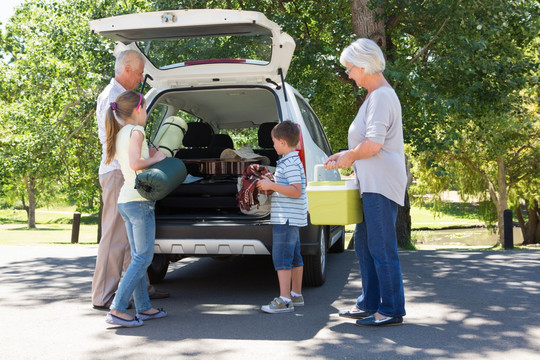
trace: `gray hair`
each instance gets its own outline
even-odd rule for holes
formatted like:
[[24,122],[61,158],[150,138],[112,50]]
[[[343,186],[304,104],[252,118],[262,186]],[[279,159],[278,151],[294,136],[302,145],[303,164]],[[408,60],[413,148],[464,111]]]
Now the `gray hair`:
[[144,59],[143,55],[139,52],[135,50],[124,50],[117,56],[115,64],[115,75],[118,76],[122,74],[128,65],[133,68],[137,66],[139,61],[144,63]]
[[366,38],[362,38],[357,40],[344,49],[340,57],[340,62],[344,67],[348,63],[360,68],[364,68],[364,74],[371,75],[384,72],[385,66],[385,59],[381,48],[372,40]]

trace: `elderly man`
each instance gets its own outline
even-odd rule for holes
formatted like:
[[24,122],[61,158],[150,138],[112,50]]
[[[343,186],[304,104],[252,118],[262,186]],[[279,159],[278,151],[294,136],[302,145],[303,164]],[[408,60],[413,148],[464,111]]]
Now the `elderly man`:
[[[121,277],[122,269],[126,269],[130,262],[130,248],[124,222],[118,211],[117,204],[118,195],[124,181],[120,166],[116,159],[109,164],[105,164],[106,135],[105,130],[105,116],[110,103],[115,101],[118,96],[125,91],[135,89],[143,81],[144,65],[144,58],[138,51],[128,50],[118,54],[115,65],[115,76],[99,96],[97,102],[97,108],[96,112],[99,138],[103,148],[102,159],[99,169],[99,179],[102,190],[103,205],[102,212],[102,235],[98,249],[95,271],[92,284],[92,302],[94,309],[103,310],[109,310]],[[150,284],[147,276],[147,281],[150,298],[156,299],[169,297],[169,293],[156,291]]]

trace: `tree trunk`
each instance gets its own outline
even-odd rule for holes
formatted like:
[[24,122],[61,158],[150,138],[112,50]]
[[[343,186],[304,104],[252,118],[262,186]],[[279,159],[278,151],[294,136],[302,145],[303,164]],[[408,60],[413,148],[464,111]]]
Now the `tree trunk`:
[[[351,8],[353,32],[360,38],[367,38],[376,42],[384,51],[387,47],[385,22],[382,17],[382,9],[371,9],[367,6],[370,0],[351,0]],[[410,205],[409,200],[408,193],[406,193],[405,206],[398,209],[398,214],[396,222],[396,229],[398,241],[398,246],[405,248],[410,241],[411,231]],[[359,97],[358,101],[359,107],[364,99]]]
[[540,213],[538,203],[538,201],[534,201],[532,208],[526,201],[525,205],[528,212],[528,220],[529,221],[525,222],[521,211],[521,207],[517,206],[515,210],[520,226],[523,237],[523,241],[522,245],[535,244],[540,243]]
[[408,192],[406,192],[405,197],[405,202],[403,207],[399,205],[398,212],[396,223],[396,228],[398,247],[405,248],[410,244],[411,225],[410,206]]
[[496,201],[497,214],[498,218],[498,223],[499,243],[500,245],[504,244],[504,212],[507,208],[508,204],[507,198],[508,194],[507,195],[506,169],[505,165],[504,158],[500,157],[497,159],[498,171],[497,185],[498,187],[498,201]]
[[371,0],[351,0],[352,25],[354,33],[360,38],[368,38],[376,42],[382,49],[386,49],[385,23],[380,15],[382,15],[382,9],[371,10],[367,5]]
[[27,212],[28,226],[29,228],[34,229],[36,228],[36,220],[35,215],[36,207],[35,188],[34,179],[32,178],[24,177],[25,186],[27,191],[29,204],[25,208]]

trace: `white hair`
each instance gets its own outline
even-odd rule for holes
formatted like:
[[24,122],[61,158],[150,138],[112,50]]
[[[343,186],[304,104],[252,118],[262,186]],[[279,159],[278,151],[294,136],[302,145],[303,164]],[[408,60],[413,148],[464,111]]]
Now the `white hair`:
[[124,50],[117,56],[115,64],[115,75],[118,76],[122,74],[125,70],[126,66],[130,65],[130,67],[134,68],[138,65],[138,61],[144,63],[144,59],[143,55],[139,52],[135,50]]
[[340,57],[340,62],[343,66],[347,66],[346,63],[352,64],[357,67],[364,68],[364,74],[371,75],[384,72],[385,66],[385,59],[381,48],[372,40],[366,38],[362,38],[357,40],[344,49]]

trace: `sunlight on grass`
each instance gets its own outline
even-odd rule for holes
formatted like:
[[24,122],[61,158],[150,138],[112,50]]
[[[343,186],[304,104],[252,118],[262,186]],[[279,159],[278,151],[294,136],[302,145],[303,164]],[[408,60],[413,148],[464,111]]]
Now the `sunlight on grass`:
[[[64,224],[38,224],[36,229],[30,229],[24,224],[2,224],[0,227],[0,245],[34,245],[57,244],[71,244],[72,230],[72,226]],[[97,225],[81,225],[79,232],[79,244],[97,244]]]
[[[32,245],[55,244],[71,244],[72,230],[72,226],[74,207],[57,207],[53,209],[44,208],[36,210],[36,229],[29,229],[27,225],[27,213],[23,210],[0,210],[0,245]],[[81,223],[79,231],[79,244],[97,244],[97,217],[86,215],[81,217]]]
[[452,227],[461,227],[484,226],[484,222],[476,218],[469,213],[465,212],[460,213],[456,213],[456,215],[441,213],[437,214],[427,208],[413,206],[415,207],[411,207],[411,215],[412,229],[438,229]]

